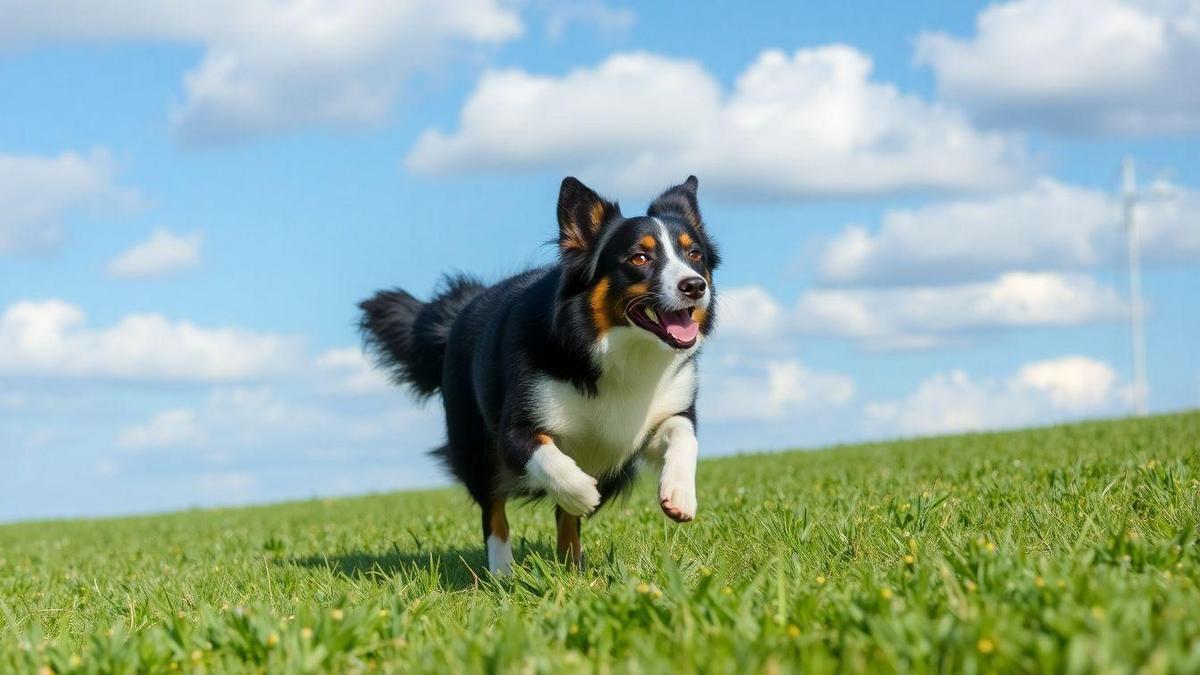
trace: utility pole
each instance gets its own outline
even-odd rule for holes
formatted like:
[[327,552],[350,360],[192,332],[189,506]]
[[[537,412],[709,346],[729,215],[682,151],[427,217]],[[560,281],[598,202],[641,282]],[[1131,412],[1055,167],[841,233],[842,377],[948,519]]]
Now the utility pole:
[[1134,163],[1131,157],[1126,156],[1122,163],[1122,189],[1124,224],[1127,236],[1129,272],[1130,310],[1132,340],[1133,384],[1133,402],[1135,413],[1140,416],[1148,415],[1148,388],[1143,317],[1143,305],[1141,288],[1140,253],[1135,219],[1136,213],[1136,204],[1138,196]]

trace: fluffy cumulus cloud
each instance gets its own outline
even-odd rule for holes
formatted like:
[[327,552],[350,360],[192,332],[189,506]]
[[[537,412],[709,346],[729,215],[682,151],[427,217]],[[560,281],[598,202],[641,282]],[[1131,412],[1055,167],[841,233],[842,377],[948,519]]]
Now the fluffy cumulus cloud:
[[[419,405],[372,373],[356,348],[336,348],[303,359],[290,345],[288,356],[276,364],[233,363],[228,371],[212,371],[210,354],[201,348],[183,350],[138,337],[126,344],[122,321],[112,328],[61,338],[62,330],[43,331],[37,344],[54,343],[60,358],[54,360],[19,349],[12,357],[12,325],[26,325],[21,310],[10,310],[0,322],[0,379],[13,386],[0,393],[0,433],[34,474],[20,511],[0,514],[0,518],[32,514],[101,513],[288,499],[429,485],[443,478],[434,463],[419,459],[442,441],[444,430],[438,405]],[[81,468],[67,479],[54,478],[53,486],[74,481],[69,502],[38,498],[47,487],[46,456]],[[222,346],[210,353],[264,355],[263,343],[243,333],[237,343],[222,343],[222,336],[208,337]],[[63,354],[66,348],[89,350],[89,361],[72,360]],[[201,363],[192,370],[175,369],[171,364],[191,358]],[[155,380],[155,387],[129,386],[129,380]],[[112,343],[119,341],[128,352],[115,352]],[[108,358],[103,368],[92,364]]]
[[721,291],[716,349],[723,354],[765,353],[787,348],[789,338],[799,335],[847,339],[868,350],[897,350],[924,349],[967,342],[981,332],[1010,329],[1073,326],[1121,320],[1128,316],[1127,304],[1117,291],[1086,275],[1037,272],[1008,272],[984,281],[953,284],[882,287],[816,287],[803,292],[794,303],[776,298],[759,286],[736,287]]
[[354,347],[330,349],[318,355],[314,360],[315,369],[328,392],[351,395],[365,395],[390,393],[398,391],[385,375],[367,359],[360,348]]
[[915,391],[902,399],[869,404],[866,409],[868,421],[879,430],[888,433],[919,434],[945,433],[1025,426],[1063,420],[1078,416],[1111,414],[1127,399],[1110,364],[1083,356],[1066,356],[1027,364],[1006,378],[978,380],[959,369],[937,374],[921,382]]
[[719,336],[728,339],[764,339],[777,336],[785,323],[786,317],[783,308],[767,291],[757,286],[747,286],[722,289],[717,297],[718,305]]
[[1086,357],[1071,356],[1054,360],[1035,362],[1022,366],[1014,378],[1021,388],[1037,392],[1046,398],[1055,409],[1069,411],[1085,411],[1097,409],[1112,399],[1115,391],[1116,374],[1107,364]]
[[128,425],[117,434],[116,445],[126,451],[196,451],[204,461],[219,465],[235,464],[257,452],[293,455],[308,453],[311,458],[328,459],[330,455],[347,455],[366,448],[384,447],[417,452],[434,448],[441,432],[440,410],[437,406],[419,407],[396,394],[397,402],[384,408],[366,405],[339,408],[302,387],[278,388],[264,385],[248,386],[215,386],[203,401],[192,407],[164,410],[141,422]]
[[909,190],[953,191],[998,188],[1023,177],[1027,164],[1023,142],[1012,136],[974,129],[961,114],[871,79],[872,59],[850,46],[833,45],[788,53],[772,50],[761,53],[728,91],[697,62],[640,52],[616,54],[594,67],[577,69],[561,76],[539,75],[516,69],[487,71],[463,106],[458,131],[426,130],[405,160],[408,169],[425,174],[551,168],[574,172],[626,191],[644,193],[694,172],[704,178],[707,185],[729,196],[748,198],[792,198],[814,195],[867,195]]
[[0,255],[47,250],[57,246],[65,237],[64,220],[72,213],[90,209],[127,208],[137,205],[138,198],[135,192],[118,186],[115,181],[116,167],[109,154],[102,149],[87,154],[65,153],[54,156],[0,154]]
[[990,5],[977,16],[974,36],[960,38],[932,31],[917,37],[917,60],[933,68],[941,93],[950,100],[966,104],[989,121],[1025,125],[1032,124],[1070,133],[1131,134],[1190,133],[1200,130],[1200,87],[1195,86],[1195,68],[1200,59],[1200,5],[1186,0],[1018,0]]
[[89,327],[83,309],[59,300],[32,301],[26,300],[10,305],[0,315],[0,374],[66,378],[126,379],[154,381],[223,381],[265,376],[294,370],[300,356],[298,340],[289,337],[257,333],[236,328],[204,328],[187,321],[173,321],[159,314],[135,314],[126,316],[109,327]]
[[106,271],[111,277],[132,279],[161,278],[199,266],[201,256],[202,234],[198,232],[185,235],[179,235],[161,229],[154,232],[148,240],[137,244],[112,259],[107,266]]
[[818,288],[802,294],[795,319],[796,329],[805,334],[849,338],[870,349],[914,349],[934,347],[966,339],[972,332],[1011,328],[1070,326],[1118,320],[1126,316],[1126,304],[1117,292],[1087,276],[1044,273],[1010,272],[988,281],[954,285],[886,288]]
[[715,374],[706,374],[706,388],[702,390],[699,413],[704,419],[719,422],[754,420],[778,420],[799,414],[816,414],[848,404],[856,393],[853,378],[840,373],[813,370],[796,359],[767,360],[760,365],[750,365],[740,358],[715,365]]
[[[119,471],[131,472],[168,463],[177,469],[171,477],[178,484],[166,506],[266,501],[426,486],[443,479],[433,463],[418,458],[441,442],[443,430],[437,406],[422,408],[398,401],[385,406],[370,405],[363,399],[341,409],[302,387],[217,386],[195,404],[154,414],[144,421],[128,423],[115,433],[113,453],[104,461]],[[153,503],[162,509],[164,499],[159,495]]]
[[[818,270],[823,281],[837,283],[891,283],[940,282],[985,277],[1007,269],[1080,269],[1112,264],[1125,254],[1125,237],[1119,205],[1110,194],[1043,178],[1026,189],[987,197],[933,203],[919,208],[888,211],[875,231],[859,226],[848,227],[823,248]],[[1145,259],[1152,263],[1200,260],[1200,192],[1168,183],[1157,183],[1151,187],[1151,197],[1140,202],[1136,212],[1137,230]]]
[[523,27],[516,13],[495,0],[375,0],[347,3],[329,1],[199,0],[165,3],[150,1],[0,0],[0,45],[17,46],[66,41],[112,42],[138,40],[200,45],[205,50],[201,62],[184,76],[184,96],[172,112],[173,125],[185,140],[218,141],[312,125],[352,126],[381,121],[387,116],[407,79],[415,73],[439,67],[447,57],[463,54],[464,50],[502,43],[521,34]]
[[[443,432],[439,407],[416,405],[373,369],[357,348],[334,348],[309,356],[297,338],[228,327],[209,328],[152,314],[126,316],[109,325],[91,325],[80,308],[59,300],[14,302],[0,312],[0,379],[9,385],[0,395],[0,428],[14,453],[27,457],[78,457],[94,470],[89,479],[108,486],[107,491],[88,484],[89,500],[76,501],[95,511],[173,507],[408,487],[437,481],[435,465],[413,459],[440,442]],[[160,471],[169,464],[170,498],[131,477],[135,472],[158,485]],[[108,501],[112,489],[132,485],[146,490]],[[34,508],[36,513],[59,514],[64,506],[46,501]]]
[[215,387],[204,403],[194,408],[171,409],[156,414],[143,423],[127,426],[120,433],[116,441],[120,447],[137,450],[209,447],[217,454],[212,457],[223,461],[228,451],[261,444],[281,435],[293,436],[302,435],[327,421],[329,412],[316,407],[301,405],[282,399],[274,389],[264,386]]

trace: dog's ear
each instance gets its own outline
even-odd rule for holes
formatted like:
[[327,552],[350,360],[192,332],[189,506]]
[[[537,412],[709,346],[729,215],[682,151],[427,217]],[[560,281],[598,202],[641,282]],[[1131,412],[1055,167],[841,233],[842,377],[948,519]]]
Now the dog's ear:
[[562,180],[557,209],[559,228],[559,247],[562,254],[584,254],[590,250],[605,223],[621,214],[618,203],[607,201],[574,177],[567,177]]
[[668,215],[680,217],[697,229],[701,229],[703,224],[697,200],[698,179],[692,174],[684,182],[665,191],[648,207],[647,215],[652,217]]

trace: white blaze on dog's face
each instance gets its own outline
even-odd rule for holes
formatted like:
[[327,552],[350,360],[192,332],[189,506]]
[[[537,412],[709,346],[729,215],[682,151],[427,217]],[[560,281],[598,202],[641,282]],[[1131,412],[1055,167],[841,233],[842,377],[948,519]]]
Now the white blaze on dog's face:
[[658,218],[653,218],[660,231],[659,243],[664,259],[661,269],[658,274],[658,293],[664,305],[669,309],[689,309],[695,307],[707,310],[712,296],[708,289],[708,282],[701,274],[706,272],[700,264],[703,259],[703,253],[698,245],[686,231],[679,231],[678,235],[673,236],[664,222]]
[[677,218],[665,216],[631,219],[620,226],[627,232],[613,240],[616,250],[609,253],[620,260],[614,280],[607,285],[619,290],[624,296],[623,315],[628,324],[655,337],[674,351],[694,349],[711,326],[712,278],[706,243],[701,235]]

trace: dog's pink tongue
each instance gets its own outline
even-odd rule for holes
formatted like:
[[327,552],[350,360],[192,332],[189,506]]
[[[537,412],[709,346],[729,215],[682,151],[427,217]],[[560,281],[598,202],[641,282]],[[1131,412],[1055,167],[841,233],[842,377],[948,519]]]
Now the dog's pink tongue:
[[692,319],[690,311],[686,310],[661,312],[662,323],[666,331],[672,338],[681,343],[687,343],[695,339],[699,330],[699,325]]

